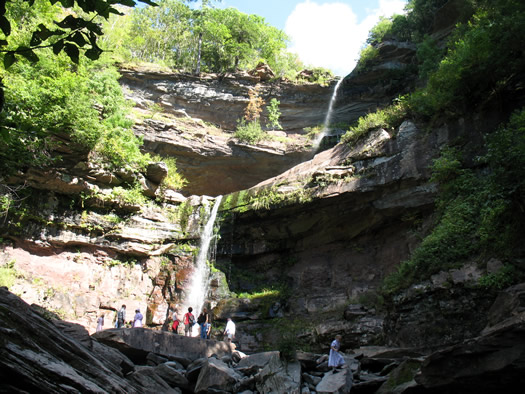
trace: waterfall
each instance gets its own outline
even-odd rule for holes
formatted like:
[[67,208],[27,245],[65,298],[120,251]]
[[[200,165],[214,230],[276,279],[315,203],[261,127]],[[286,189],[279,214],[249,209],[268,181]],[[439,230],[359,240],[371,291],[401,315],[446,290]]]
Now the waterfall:
[[197,317],[203,307],[208,290],[209,268],[207,263],[210,245],[211,242],[214,237],[213,230],[218,210],[222,197],[223,196],[217,196],[215,200],[212,210],[202,232],[200,240],[199,251],[196,259],[195,270],[190,281],[190,288],[185,300],[181,315],[187,312],[187,308],[191,306],[193,309],[193,314]]
[[321,131],[314,141],[313,148],[314,146],[314,150],[317,150],[323,138],[329,130],[329,127],[332,116],[333,108],[337,97],[337,93],[340,86],[344,78],[341,77],[338,81],[334,88],[329,104],[327,114],[326,112],[325,118],[323,123],[323,127]]

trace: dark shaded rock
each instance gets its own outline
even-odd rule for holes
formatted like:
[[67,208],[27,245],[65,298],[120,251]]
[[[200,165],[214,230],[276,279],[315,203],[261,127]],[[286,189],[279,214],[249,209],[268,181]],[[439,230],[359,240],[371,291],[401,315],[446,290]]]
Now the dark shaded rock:
[[159,184],[165,179],[168,174],[168,168],[166,164],[162,162],[156,163],[151,163],[147,166],[146,170],[146,174],[145,174],[147,179],[154,183]]
[[200,373],[200,372],[207,360],[206,358],[199,358],[201,359],[194,360],[187,368],[185,375],[187,379],[191,382],[196,382]]
[[300,393],[301,377],[301,366],[299,362],[286,362],[280,359],[278,352],[268,352],[270,356],[267,360],[266,364],[259,374],[260,381],[257,381],[256,386],[257,390],[264,393],[279,392],[284,392],[292,394],[296,394]]
[[160,392],[168,394],[179,394],[181,390],[174,390],[167,384],[165,380],[160,377],[156,372],[156,368],[145,366],[138,366],[135,371],[128,376],[130,380],[135,382],[141,386],[143,392]]
[[[115,364],[115,358],[109,360],[105,359],[105,352],[94,353],[71,337],[63,333],[53,324],[36,313],[24,302],[5,288],[0,288],[0,380],[4,389],[13,392],[36,392],[70,393],[79,392],[104,393],[139,393],[144,392],[143,382],[125,379],[122,373],[115,372],[119,365]],[[148,381],[148,387],[155,392],[162,392],[165,388],[169,389],[163,381],[154,379]],[[97,344],[94,350],[100,350],[103,345]]]
[[231,392],[236,383],[238,383],[243,377],[229,367],[222,361],[214,358],[209,358],[203,365],[198,378],[195,388],[195,393],[211,392],[212,389],[217,390],[222,390],[226,392]]
[[352,394],[371,394],[376,392],[387,379],[388,378],[370,374],[360,374],[359,381],[354,381],[352,388]]
[[163,364],[168,361],[168,358],[160,356],[154,353],[150,353],[152,352],[148,353],[146,357],[146,361],[147,365],[152,366],[156,366],[160,364]]
[[489,309],[494,300],[494,295],[482,289],[474,289],[461,286],[456,286],[449,288],[429,285],[417,289],[409,290],[394,300],[385,321],[385,332],[387,344],[394,346],[411,347],[420,347],[425,346],[432,347],[456,343],[465,339],[479,335],[488,322],[487,317]]
[[387,379],[376,393],[381,394],[399,394],[409,392],[407,390],[417,386],[417,384],[414,379],[419,370],[421,364],[421,360],[405,360],[389,374]]
[[170,362],[158,365],[155,369],[156,374],[162,378],[168,385],[173,388],[177,387],[186,390],[190,389],[190,385],[189,381],[184,374],[184,371],[181,371],[174,367]]
[[422,392],[429,393],[478,393],[485,394],[498,392],[513,393],[521,393],[525,384],[525,323],[521,322],[494,330],[490,333],[444,350],[439,351],[433,354],[424,361],[421,367],[421,373],[416,376],[417,383],[422,386],[416,393]]

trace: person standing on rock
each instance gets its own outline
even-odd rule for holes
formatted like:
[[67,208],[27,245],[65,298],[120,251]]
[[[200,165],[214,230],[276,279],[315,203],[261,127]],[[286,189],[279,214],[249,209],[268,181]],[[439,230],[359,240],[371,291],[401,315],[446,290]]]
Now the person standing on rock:
[[104,315],[102,315],[98,318],[97,323],[96,333],[103,330],[104,320]]
[[332,371],[335,371],[336,368],[340,367],[345,364],[344,358],[343,357],[339,351],[341,344],[341,339],[342,339],[341,335],[336,335],[336,336],[333,342],[331,343],[328,364],[328,366],[332,368]]
[[192,336],[192,328],[195,323],[195,319],[193,313],[192,315],[193,308],[189,307],[187,312],[184,316],[183,322],[185,327],[184,328],[185,336]]
[[207,312],[207,308],[203,307],[202,311],[197,320],[197,322],[200,326],[200,336],[202,339],[206,339],[207,337],[209,321],[209,316]]
[[176,335],[178,332],[178,327],[180,322],[178,318],[177,311],[176,309],[175,309],[172,314],[172,319],[173,321],[172,326],[172,330]]
[[126,314],[126,305],[123,304],[120,310],[118,311],[117,316],[117,328],[121,328],[124,327],[125,320]]
[[224,332],[224,336],[228,339],[226,340],[231,343],[235,336],[236,327],[234,322],[233,322],[231,318],[229,318],[228,317],[227,322]]
[[144,326],[142,324],[143,315],[140,313],[140,309],[136,309],[134,318],[133,327],[135,328]]

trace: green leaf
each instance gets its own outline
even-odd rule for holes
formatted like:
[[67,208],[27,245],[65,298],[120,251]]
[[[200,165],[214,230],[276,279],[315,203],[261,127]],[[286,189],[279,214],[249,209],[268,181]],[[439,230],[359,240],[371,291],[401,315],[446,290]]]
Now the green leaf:
[[0,19],[0,28],[6,37],[10,35],[11,31],[11,26],[9,22],[5,16],[1,14]]
[[4,65],[5,69],[8,69],[11,65],[15,63],[17,59],[16,58],[14,52],[7,52],[4,56]]
[[140,1],[147,4],[151,6],[156,6],[154,7],[158,6],[155,2],[148,0],[138,0]]
[[103,51],[99,48],[96,46],[94,46],[86,51],[85,54],[86,57],[92,60],[97,60],[100,56]]
[[59,22],[55,22],[56,25],[62,28],[66,28],[73,29],[77,28],[79,24],[79,20],[73,16],[71,15],[67,15],[63,20]]
[[100,24],[95,23],[88,21],[87,23],[86,21],[85,27],[91,32],[98,35],[102,35],[103,33]]
[[32,49],[29,48],[24,46],[21,46],[17,48],[16,52],[23,56],[24,57],[31,62],[34,63],[38,62],[39,59]]
[[79,62],[79,48],[75,45],[70,43],[66,43],[64,46],[64,50],[69,57],[73,63],[78,64]]
[[129,7],[134,7],[136,3],[134,0],[119,0],[118,3]]
[[76,43],[79,46],[77,47],[82,47],[87,44],[87,42],[83,36],[81,32],[76,32],[72,37],[67,40],[68,41]]
[[29,45],[32,47],[39,45],[42,41],[42,40],[39,36],[37,31],[36,31],[34,32],[33,33]]
[[64,46],[64,41],[63,39],[58,41],[52,45],[52,49],[54,54],[57,55],[61,52]]

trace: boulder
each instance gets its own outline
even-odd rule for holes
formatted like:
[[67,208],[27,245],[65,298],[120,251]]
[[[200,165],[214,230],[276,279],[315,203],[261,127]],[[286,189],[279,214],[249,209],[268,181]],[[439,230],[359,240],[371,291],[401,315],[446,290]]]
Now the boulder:
[[132,329],[111,329],[98,332],[93,335],[97,340],[103,343],[116,348],[134,360],[145,358],[150,352],[166,357],[175,354],[180,357],[185,357],[193,360],[203,357],[209,357],[213,355],[220,357],[231,354],[233,346],[225,342],[213,340],[202,340],[199,338],[182,336],[168,332],[158,331],[142,328],[134,328]]
[[210,389],[221,390],[229,392],[233,391],[235,384],[241,380],[242,376],[229,367],[223,362],[215,358],[210,358],[203,366],[200,372],[195,388],[195,393],[205,393],[210,391]]
[[159,162],[155,163],[151,163],[147,166],[146,171],[146,178],[152,182],[156,184],[160,184],[164,180],[168,174],[168,166],[163,162]]
[[352,387],[353,382],[352,375],[351,371],[347,368],[341,368],[334,371],[327,372],[324,376],[321,381],[316,387],[316,392],[320,394],[336,393],[339,394],[349,394]]
[[155,369],[156,374],[162,378],[170,387],[174,388],[178,388],[186,390],[189,389],[190,385],[189,380],[185,377],[184,372],[176,368],[176,364],[170,362],[158,365]]
[[259,380],[256,384],[256,387],[259,392],[264,393],[285,392],[291,394],[299,394],[301,390],[301,366],[299,362],[286,362],[280,359],[278,352],[269,352],[266,365],[264,367],[259,373]]
[[164,379],[157,374],[155,368],[146,366],[141,366],[136,368],[136,370],[129,375],[128,379],[137,383],[142,388],[143,392],[160,392],[168,394],[179,394],[182,392],[180,390],[174,389],[169,386]]

